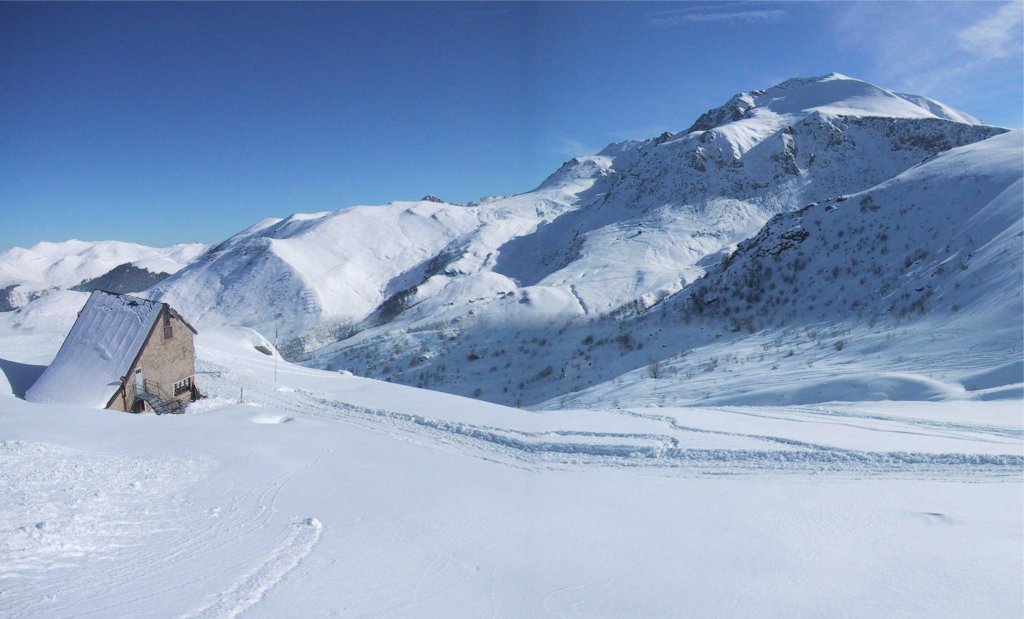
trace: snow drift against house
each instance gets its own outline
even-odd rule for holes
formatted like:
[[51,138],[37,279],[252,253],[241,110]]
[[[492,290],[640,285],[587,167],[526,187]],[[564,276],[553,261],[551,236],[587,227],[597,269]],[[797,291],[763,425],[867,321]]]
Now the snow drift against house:
[[79,317],[53,362],[26,394],[26,399],[36,402],[74,403],[103,409],[121,384],[121,378],[128,371],[138,352],[144,344],[164,305],[159,303],[127,295],[115,295],[96,290],[89,298]]

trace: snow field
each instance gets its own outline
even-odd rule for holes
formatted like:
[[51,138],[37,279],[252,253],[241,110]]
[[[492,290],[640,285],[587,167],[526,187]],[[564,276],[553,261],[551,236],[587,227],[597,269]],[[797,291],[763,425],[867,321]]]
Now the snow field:
[[[1017,616],[1024,607],[1018,584],[1022,572],[1021,422],[1000,403],[837,404],[819,407],[735,407],[532,412],[286,364],[261,354],[253,347],[263,339],[251,331],[220,331],[199,336],[200,385],[212,395],[181,416],[127,415],[60,405],[37,405],[0,395],[5,483],[0,544],[6,572],[0,583],[0,611],[11,616],[285,616],[652,616],[679,615],[893,617]],[[84,558],[75,553],[93,539],[93,527],[73,527],[69,501],[92,488],[119,498],[79,504],[83,516],[112,522],[100,556]],[[50,549],[44,579],[23,561],[33,544]],[[695,455],[681,460],[666,457],[673,449]]]

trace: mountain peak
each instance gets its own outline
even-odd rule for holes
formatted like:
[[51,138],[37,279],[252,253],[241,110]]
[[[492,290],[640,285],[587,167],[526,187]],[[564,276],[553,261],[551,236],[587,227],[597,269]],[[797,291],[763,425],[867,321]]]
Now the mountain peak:
[[919,95],[901,94],[835,71],[819,77],[794,77],[766,89],[745,92],[733,96],[724,105],[704,113],[685,133],[704,131],[748,118],[760,116],[791,116],[790,123],[815,112],[831,116],[862,117],[917,118],[941,119],[966,124],[982,124],[980,120],[942,103]]

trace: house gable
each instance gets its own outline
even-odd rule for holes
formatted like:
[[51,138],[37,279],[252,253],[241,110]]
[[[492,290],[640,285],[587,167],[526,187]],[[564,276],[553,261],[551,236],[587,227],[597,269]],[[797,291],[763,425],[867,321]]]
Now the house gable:
[[[195,368],[194,329],[166,304],[158,316],[137,355],[124,375],[124,384],[112,396],[106,407],[121,410],[130,410],[135,402],[134,387],[134,374],[140,369],[147,386],[159,395],[165,395],[167,400],[175,396],[174,386],[183,381],[194,382]],[[192,399],[190,391],[181,395],[180,400],[187,402]]]
[[26,394],[26,400],[41,402],[59,402],[80,404],[99,408],[106,407],[121,387],[121,377],[125,376],[135,359],[137,359],[166,305],[133,296],[94,291],[84,306],[55,359]]

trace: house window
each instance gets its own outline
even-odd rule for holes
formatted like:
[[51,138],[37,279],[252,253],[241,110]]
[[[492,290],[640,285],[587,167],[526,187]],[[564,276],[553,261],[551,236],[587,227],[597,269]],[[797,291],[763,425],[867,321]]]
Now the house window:
[[192,379],[190,376],[189,378],[179,381],[174,384],[174,395],[177,396],[190,392],[192,388]]
[[173,335],[170,317],[169,313],[165,312],[163,316],[163,321],[164,339],[172,339]]

